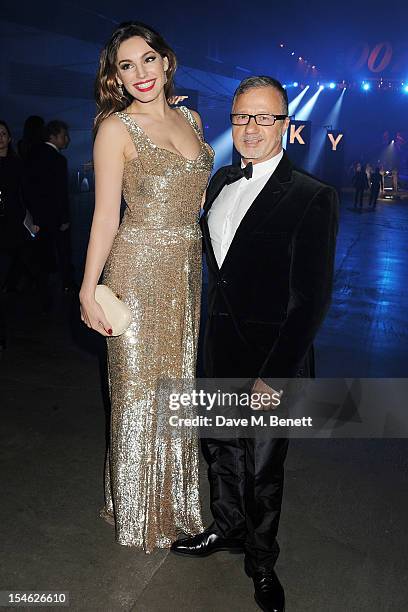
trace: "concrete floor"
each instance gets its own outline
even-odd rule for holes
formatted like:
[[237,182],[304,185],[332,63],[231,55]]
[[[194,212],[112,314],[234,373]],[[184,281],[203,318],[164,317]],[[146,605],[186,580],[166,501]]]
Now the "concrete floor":
[[[252,584],[243,571],[242,556],[220,553],[206,559],[184,559],[159,550],[150,556],[114,543],[113,528],[97,517],[102,503],[102,476],[106,430],[106,401],[101,383],[103,340],[93,336],[79,323],[76,298],[59,295],[50,316],[41,316],[36,299],[28,294],[8,294],[9,317],[9,346],[1,358],[1,494],[0,514],[1,550],[0,590],[69,591],[71,610],[154,612],[249,612],[258,610],[252,598]],[[276,568],[287,591],[287,612],[379,612],[407,610],[408,598],[406,562],[408,501],[408,446],[406,440],[293,440],[288,454],[285,493],[280,530],[281,555]],[[317,341],[318,374],[324,376],[407,377],[408,366],[408,304],[405,271],[408,265],[408,204],[380,203],[376,212],[354,213],[347,201],[342,204],[335,290],[332,308]],[[202,469],[202,493],[205,516],[210,522],[205,465]]]

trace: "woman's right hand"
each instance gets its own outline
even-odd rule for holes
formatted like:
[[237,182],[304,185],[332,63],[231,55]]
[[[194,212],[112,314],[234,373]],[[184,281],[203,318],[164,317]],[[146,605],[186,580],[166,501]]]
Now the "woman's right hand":
[[106,318],[102,308],[98,302],[96,301],[94,296],[87,294],[83,294],[80,292],[79,296],[80,302],[81,320],[86,324],[88,328],[92,329],[107,337],[112,335],[112,327]]

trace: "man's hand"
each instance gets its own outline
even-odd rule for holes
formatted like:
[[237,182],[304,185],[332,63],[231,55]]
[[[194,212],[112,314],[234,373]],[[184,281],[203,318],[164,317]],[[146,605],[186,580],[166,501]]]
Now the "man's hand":
[[70,224],[68,221],[67,223],[65,223],[61,224],[59,229],[61,229],[59,230],[63,232],[65,231],[69,228]]
[[[252,400],[256,407],[252,406],[252,410],[258,410],[267,411],[275,409],[278,405],[277,400],[282,396],[283,392],[282,390],[278,391],[275,390],[264,382],[261,378],[257,378],[252,388],[251,394]],[[256,398],[252,397],[256,394]]]

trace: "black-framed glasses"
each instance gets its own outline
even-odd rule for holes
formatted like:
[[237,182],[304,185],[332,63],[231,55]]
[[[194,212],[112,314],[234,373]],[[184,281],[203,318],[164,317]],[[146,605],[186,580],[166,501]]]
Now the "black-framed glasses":
[[231,123],[234,125],[247,125],[252,117],[257,125],[266,126],[273,126],[276,120],[282,120],[287,119],[288,115],[281,114],[279,115],[263,113],[254,115],[246,114],[231,113],[230,116]]

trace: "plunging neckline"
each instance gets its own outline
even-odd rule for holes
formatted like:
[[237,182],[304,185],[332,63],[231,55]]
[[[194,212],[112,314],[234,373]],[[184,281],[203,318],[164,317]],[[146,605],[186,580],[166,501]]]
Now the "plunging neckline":
[[[145,131],[135,120],[130,114],[124,111],[119,111],[131,119],[134,124],[142,133],[151,146],[157,149],[174,155],[181,158],[185,161],[191,163],[196,163],[201,157],[204,153],[204,142],[199,139],[192,125],[188,120],[182,110],[181,112],[193,131],[196,137],[199,142],[201,150],[197,157],[192,160],[186,157],[180,153],[175,151],[172,151],[166,148],[160,146],[153,142]],[[125,162],[130,162],[134,160],[138,159],[138,155],[137,157],[130,159]]]

